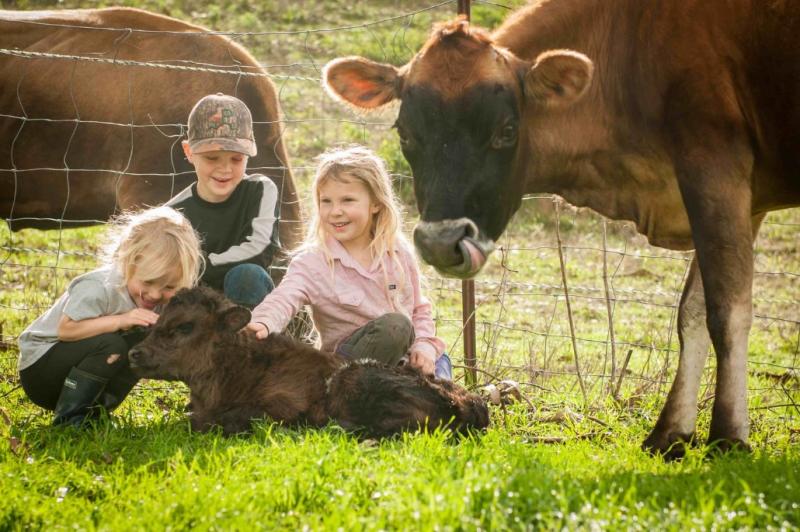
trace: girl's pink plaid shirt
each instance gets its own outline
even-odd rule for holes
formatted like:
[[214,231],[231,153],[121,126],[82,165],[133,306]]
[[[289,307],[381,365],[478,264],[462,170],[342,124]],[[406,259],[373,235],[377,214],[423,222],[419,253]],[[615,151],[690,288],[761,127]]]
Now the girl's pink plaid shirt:
[[[446,347],[443,341],[435,335],[431,304],[421,292],[419,270],[415,256],[404,241],[398,241],[398,258],[404,272],[404,280],[397,274],[393,261],[386,260],[386,279],[377,262],[368,270],[351,257],[344,247],[332,237],[326,241],[334,262],[332,271],[321,248],[303,252],[293,258],[282,281],[254,310],[251,321],[266,325],[270,332],[281,332],[303,305],[310,305],[313,320],[321,338],[322,350],[334,352],[340,343],[365,324],[389,312],[402,312],[410,318],[415,332],[414,347],[420,348],[436,359],[442,354]],[[389,293],[393,296],[398,308],[392,308]]]

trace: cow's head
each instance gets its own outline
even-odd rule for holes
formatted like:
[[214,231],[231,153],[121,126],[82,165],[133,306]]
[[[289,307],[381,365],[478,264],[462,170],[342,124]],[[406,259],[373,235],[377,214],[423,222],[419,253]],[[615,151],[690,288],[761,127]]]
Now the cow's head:
[[412,168],[415,193],[422,220],[414,231],[414,241],[422,257],[444,274],[464,278],[477,274],[521,201],[525,183],[522,166],[536,160],[536,140],[531,133],[537,111],[565,109],[584,96],[592,76],[592,62],[582,54],[565,50],[552,50],[541,54],[533,63],[522,60],[507,50],[495,45],[484,31],[470,27],[464,19],[439,26],[421,51],[407,64],[400,68],[356,57],[340,58],[329,63],[324,70],[324,81],[330,94],[337,99],[365,110],[377,109],[395,100],[401,101],[396,127],[404,155]]
[[235,343],[235,335],[250,321],[250,310],[234,305],[210,288],[199,287],[192,289],[183,289],[174,296],[146,337],[128,353],[131,368],[140,377],[168,380],[178,380],[189,383],[196,379],[201,379],[215,368],[216,345]]

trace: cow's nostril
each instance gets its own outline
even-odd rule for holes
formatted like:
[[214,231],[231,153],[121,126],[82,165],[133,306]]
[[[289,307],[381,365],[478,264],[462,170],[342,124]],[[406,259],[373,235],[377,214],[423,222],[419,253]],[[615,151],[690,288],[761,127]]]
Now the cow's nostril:
[[483,266],[493,247],[492,240],[481,240],[481,231],[473,220],[465,218],[429,222],[421,221],[414,230],[414,242],[423,260],[437,268],[441,272],[447,275],[467,278],[476,274]]
[[461,220],[464,224],[464,236],[471,238],[477,238],[480,232],[476,224],[470,219],[466,218],[462,218]]

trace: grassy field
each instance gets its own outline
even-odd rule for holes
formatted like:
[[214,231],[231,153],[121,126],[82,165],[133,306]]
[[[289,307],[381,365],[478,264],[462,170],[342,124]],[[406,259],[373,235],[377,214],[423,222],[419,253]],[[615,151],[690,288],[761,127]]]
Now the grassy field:
[[[540,198],[529,198],[515,218],[477,286],[477,346],[480,384],[512,378],[520,383],[526,400],[506,407],[492,407],[492,426],[486,433],[458,440],[445,432],[407,436],[385,441],[362,441],[334,426],[319,430],[291,429],[260,423],[252,435],[229,438],[216,434],[192,435],[183,409],[187,399],[183,386],[144,381],[113,416],[84,431],[51,428],[49,414],[31,405],[17,385],[15,339],[26,325],[52,303],[72,277],[95,266],[104,228],[14,233],[0,227],[0,530],[45,529],[197,529],[202,530],[307,529],[798,529],[800,525],[800,359],[797,295],[800,291],[800,263],[796,251],[800,212],[790,211],[770,215],[758,240],[754,299],[756,314],[750,345],[749,379],[753,454],[707,458],[704,448],[693,449],[681,463],[667,463],[638,449],[656,418],[677,363],[676,305],[690,255],[651,248],[625,226]],[[330,2],[276,1],[259,3],[165,0],[128,3],[231,32],[274,74],[286,120],[286,142],[301,190],[306,190],[312,158],[323,148],[342,142],[368,143],[389,161],[401,196],[409,198],[409,170],[398,150],[390,113],[356,117],[329,100],[319,87],[319,68],[332,58],[354,53],[401,65],[422,42],[432,23],[452,16],[455,2],[413,1]],[[457,364],[462,365],[460,282],[444,279],[427,269],[429,293],[435,304],[438,330]],[[715,368],[711,360],[701,389],[699,435],[707,433]],[[579,367],[586,394],[581,393],[558,253],[563,246]],[[491,28],[509,11],[489,3],[473,6],[473,19]],[[102,5],[100,2],[4,2],[6,8],[27,9]],[[408,228],[414,223],[414,207],[408,204]],[[608,390],[619,386],[618,401]]]

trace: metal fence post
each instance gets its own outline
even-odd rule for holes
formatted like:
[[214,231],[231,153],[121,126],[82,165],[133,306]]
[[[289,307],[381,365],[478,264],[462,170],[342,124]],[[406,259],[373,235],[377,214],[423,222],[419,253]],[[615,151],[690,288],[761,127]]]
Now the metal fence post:
[[[477,382],[477,372],[475,322],[475,285],[473,279],[462,280],[462,312],[463,334],[465,369],[465,382],[469,385],[475,385]],[[469,22],[471,0],[458,0],[457,11],[459,15],[464,15]]]

